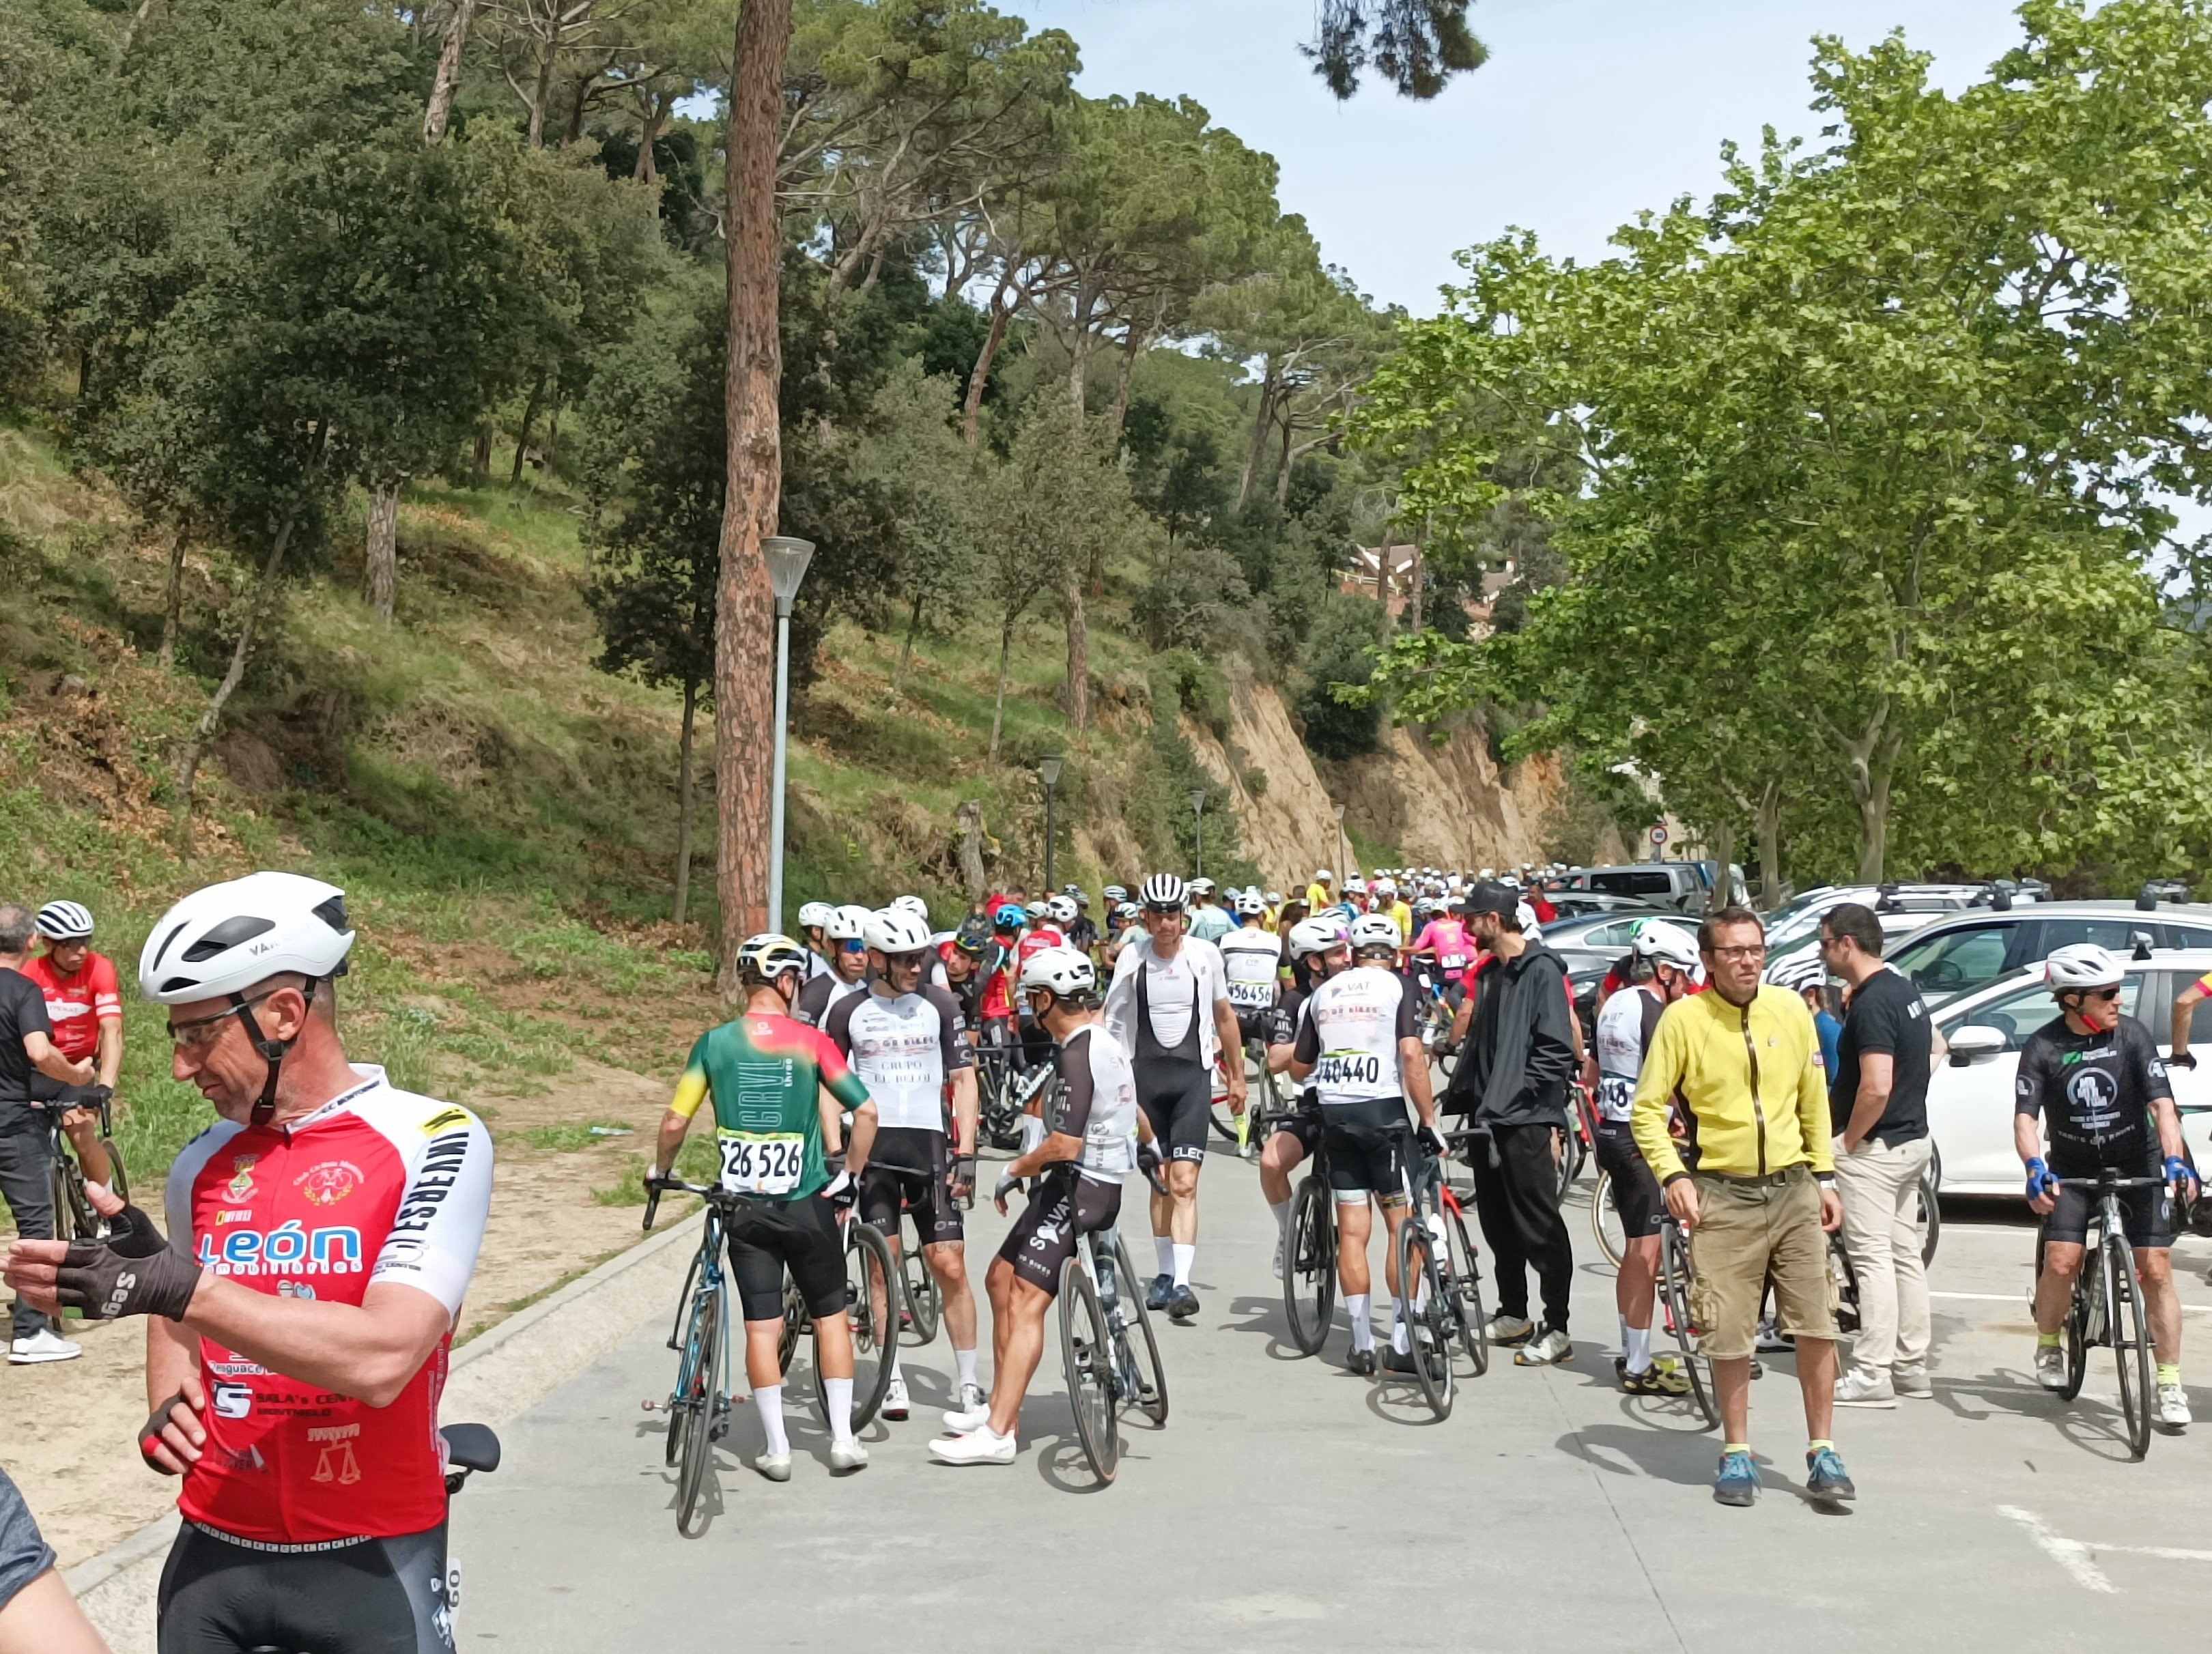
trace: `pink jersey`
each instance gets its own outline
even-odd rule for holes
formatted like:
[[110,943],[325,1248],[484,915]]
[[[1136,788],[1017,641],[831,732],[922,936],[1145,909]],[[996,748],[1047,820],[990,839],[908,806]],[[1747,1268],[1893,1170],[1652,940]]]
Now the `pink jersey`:
[[[356,1067],[362,1085],[307,1116],[271,1129],[220,1121],[188,1144],[172,1167],[166,1194],[171,1244],[207,1268],[265,1294],[359,1305],[370,1285],[403,1284],[428,1293],[457,1314],[477,1259],[489,1207],[493,1151],[483,1126],[467,1110],[390,1087],[379,1068]],[[199,1341],[209,1441],[183,1482],[179,1507],[185,1518],[240,1540],[286,1547],[419,1533],[445,1521],[444,1453],[436,1416],[451,1345],[449,1333],[392,1405],[380,1408],[271,1371],[208,1339]]]
[[1431,918],[1415,939],[1410,951],[1414,954],[1433,957],[1439,970],[1446,973],[1463,972],[1472,963],[1477,950],[1462,921],[1453,918]]

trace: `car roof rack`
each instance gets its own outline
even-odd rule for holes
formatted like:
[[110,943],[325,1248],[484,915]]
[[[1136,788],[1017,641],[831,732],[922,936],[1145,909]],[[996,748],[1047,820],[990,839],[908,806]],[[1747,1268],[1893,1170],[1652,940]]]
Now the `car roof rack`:
[[2174,879],[2146,881],[2136,896],[2135,905],[2139,911],[2154,911],[2160,900],[2171,903],[2187,902],[2190,889],[2185,882]]

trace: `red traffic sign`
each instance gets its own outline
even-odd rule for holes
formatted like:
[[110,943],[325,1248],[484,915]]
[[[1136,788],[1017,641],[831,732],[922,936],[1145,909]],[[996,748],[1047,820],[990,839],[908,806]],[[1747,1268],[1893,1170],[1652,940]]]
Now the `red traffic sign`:
[[1669,835],[1667,829],[1662,825],[1655,825],[1650,830],[1650,842],[1656,846],[1662,846],[1668,842]]

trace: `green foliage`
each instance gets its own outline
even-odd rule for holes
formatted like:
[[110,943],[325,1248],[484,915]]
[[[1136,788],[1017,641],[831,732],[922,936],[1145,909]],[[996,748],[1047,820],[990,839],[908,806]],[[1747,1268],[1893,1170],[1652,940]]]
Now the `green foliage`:
[[1292,710],[1302,724],[1307,746],[1321,757],[1341,760],[1375,750],[1380,742],[1381,709],[1374,702],[1346,698],[1338,693],[1338,685],[1364,686],[1375,673],[1374,652],[1387,633],[1388,617],[1382,607],[1370,599],[1332,594],[1321,606],[1310,637],[1306,666],[1309,680],[1294,698]]

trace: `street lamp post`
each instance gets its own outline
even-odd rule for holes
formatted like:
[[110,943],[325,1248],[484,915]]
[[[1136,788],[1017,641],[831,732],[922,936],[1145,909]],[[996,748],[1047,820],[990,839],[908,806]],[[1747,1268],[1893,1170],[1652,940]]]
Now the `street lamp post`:
[[1044,756],[1039,759],[1037,768],[1045,789],[1045,824],[1044,889],[1048,898],[1054,890],[1054,791],[1063,767],[1064,758],[1057,754]]
[[782,931],[786,813],[785,806],[790,620],[797,593],[816,547],[812,541],[781,535],[765,537],[761,544],[774,596],[777,625],[771,806],[769,906],[769,930]]
[[[1333,806],[1336,828],[1338,876],[1340,882],[1349,877],[1346,851],[1344,824],[1346,806],[1341,803]],[[1344,888],[1340,881],[1339,889]]]
[[1202,815],[1206,795],[1202,789],[1194,789],[1190,794],[1194,821],[1196,876],[1203,877],[1203,854]]

